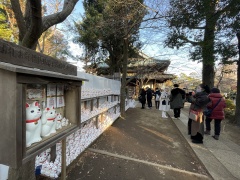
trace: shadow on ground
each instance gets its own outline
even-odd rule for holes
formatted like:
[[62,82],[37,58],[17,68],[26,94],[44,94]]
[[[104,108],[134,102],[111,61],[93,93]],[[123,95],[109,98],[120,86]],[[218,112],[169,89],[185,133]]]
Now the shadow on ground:
[[204,166],[195,154],[174,123],[170,118],[166,119],[162,119],[160,116],[160,111],[155,109],[140,109],[140,107],[128,109],[126,115],[127,115],[126,120],[119,119],[110,127],[85,151],[71,168],[71,170],[68,174],[68,180],[86,179],[127,180],[146,180],[169,179],[187,180],[190,179],[211,179],[211,178]]

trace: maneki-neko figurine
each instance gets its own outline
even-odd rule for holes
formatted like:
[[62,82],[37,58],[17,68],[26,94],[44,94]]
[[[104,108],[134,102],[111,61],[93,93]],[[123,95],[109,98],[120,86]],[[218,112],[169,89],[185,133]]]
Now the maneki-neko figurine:
[[61,121],[63,117],[62,117],[61,113],[58,113],[55,119],[56,121],[56,129],[62,129],[62,126]]
[[41,136],[44,137],[49,136],[51,134],[56,133],[56,120],[55,118],[57,117],[57,113],[55,109],[53,108],[55,107],[48,108],[47,106],[43,112],[41,119],[42,121],[42,125]]
[[41,125],[42,127],[41,119],[40,119],[42,114],[39,103],[36,101],[31,104],[26,103],[26,146],[28,147],[32,145],[33,143],[41,141],[42,139],[40,135],[41,135]]

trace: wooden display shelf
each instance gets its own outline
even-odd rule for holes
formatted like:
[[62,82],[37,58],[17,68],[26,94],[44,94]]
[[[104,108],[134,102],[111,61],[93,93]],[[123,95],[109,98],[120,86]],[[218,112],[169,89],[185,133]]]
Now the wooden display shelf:
[[[20,167],[24,163],[33,158],[45,150],[55,145],[55,144],[79,129],[81,122],[81,87],[83,79],[75,76],[67,75],[36,69],[18,66],[0,62],[0,93],[1,99],[0,106],[1,104],[0,112],[2,116],[3,123],[0,127],[0,163],[16,168]],[[28,101],[26,95],[27,85],[35,84],[44,85],[53,84],[64,84],[64,98],[65,104],[63,117],[66,117],[73,125],[65,127],[55,134],[49,136],[38,143],[34,144],[28,148],[26,146],[26,104]],[[46,96],[42,99],[46,100]]]
[[62,128],[60,132],[51,135],[47,137],[45,137],[38,143],[36,143],[31,146],[27,148],[26,147],[26,151],[25,158],[23,158],[23,163],[27,162],[30,159],[37,156],[38,155],[42,152],[49,148],[50,148],[63,139],[68,136],[77,131],[80,128],[76,125],[70,125],[70,126]]

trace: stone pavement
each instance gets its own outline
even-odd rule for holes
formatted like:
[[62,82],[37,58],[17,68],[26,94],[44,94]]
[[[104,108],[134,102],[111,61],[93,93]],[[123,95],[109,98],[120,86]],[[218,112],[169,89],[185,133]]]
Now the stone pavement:
[[[141,109],[139,102],[136,108],[131,108],[126,111],[126,120],[118,119],[82,154],[68,170],[68,180],[93,180],[97,179],[114,180],[151,180],[166,179],[189,180],[212,179],[212,177],[203,163],[199,159],[195,152],[192,149],[192,145],[189,145],[188,139],[177,127],[181,127],[184,132],[186,128],[183,122],[179,120],[172,120],[170,117],[166,119],[161,118],[160,111],[154,108],[150,109]],[[204,147],[199,148],[199,152],[203,151],[205,152]],[[234,177],[231,174],[227,177]]]
[[[229,180],[240,179],[240,146],[231,141],[232,140],[227,139],[223,132],[221,133],[219,141],[217,141],[208,135],[204,135],[204,143],[199,145],[193,144],[187,134],[187,127],[188,117],[189,103],[185,103],[184,109],[182,109],[181,116],[179,120],[173,119],[173,121],[176,125],[193,150],[204,165],[213,178],[217,180]],[[169,110],[169,117],[173,117],[173,112]],[[214,129],[212,126],[212,132]],[[213,121],[212,124],[213,126]]]

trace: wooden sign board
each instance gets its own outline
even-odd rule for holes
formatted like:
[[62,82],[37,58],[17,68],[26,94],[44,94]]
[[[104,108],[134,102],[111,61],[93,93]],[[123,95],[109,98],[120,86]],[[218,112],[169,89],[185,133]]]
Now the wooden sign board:
[[72,75],[76,76],[77,74],[77,67],[68,63],[64,61],[61,61],[43,54],[37,52],[33,50],[5,41],[0,39],[0,61],[16,65],[45,70],[56,72],[68,75]]

